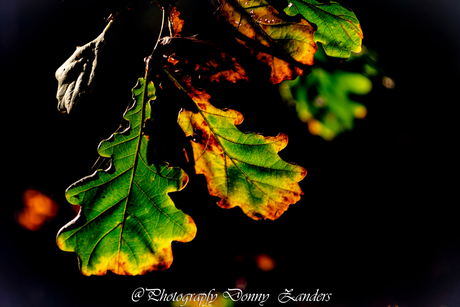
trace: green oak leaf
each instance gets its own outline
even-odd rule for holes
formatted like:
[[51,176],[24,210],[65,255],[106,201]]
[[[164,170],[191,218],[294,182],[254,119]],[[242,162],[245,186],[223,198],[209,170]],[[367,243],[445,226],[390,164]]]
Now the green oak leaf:
[[193,88],[189,77],[176,77],[173,70],[166,70],[173,82],[192,99],[197,109],[195,112],[184,109],[179,114],[178,122],[185,134],[194,138],[191,142],[195,164],[196,173],[205,175],[210,195],[220,197],[218,205],[223,208],[231,208],[239,206],[245,214],[254,219],[268,219],[275,220],[287,210],[289,205],[298,202],[303,193],[298,183],[304,178],[307,172],[303,167],[283,161],[277,153],[287,146],[288,139],[286,135],[281,133],[273,137],[267,137],[254,133],[243,133],[236,126],[244,120],[242,114],[232,109],[223,110],[216,108],[209,102],[210,96],[204,90]]
[[144,123],[152,116],[150,102],[155,99],[155,89],[153,83],[149,82],[147,87],[144,79],[140,79],[133,91],[134,104],[125,112],[124,118],[129,122],[129,126],[125,131],[114,133],[110,139],[101,142],[98,151],[102,157],[112,158],[110,169],[96,171],[92,176],[86,177],[70,186],[66,192],[66,198],[70,203],[81,206],[79,216],[61,229],[57,237],[57,244],[63,251],[72,251],[77,254],[81,271],[85,275],[104,275],[108,271],[123,275],[133,275],[142,274],[157,269],[167,269],[172,263],[171,241],[187,242],[195,238],[196,226],[191,218],[175,207],[168,193],[181,190],[188,181],[188,176],[179,168],[170,167],[165,163],[149,164],[147,158],[148,137],[143,134]]
[[349,58],[351,51],[356,52],[360,52],[362,43],[363,33],[358,20],[354,12],[340,5],[339,3],[332,1],[328,4],[323,1],[311,0],[289,0],[289,6],[284,10],[289,16],[301,15],[310,22],[316,24],[317,29],[314,35],[315,42],[321,42],[328,56],[340,58]]

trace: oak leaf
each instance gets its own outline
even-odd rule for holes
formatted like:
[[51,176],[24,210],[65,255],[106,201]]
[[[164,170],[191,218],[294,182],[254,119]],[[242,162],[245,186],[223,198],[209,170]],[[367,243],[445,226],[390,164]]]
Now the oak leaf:
[[203,90],[195,88],[191,83],[191,77],[177,75],[166,66],[165,70],[174,83],[192,99],[197,108],[197,113],[183,109],[179,115],[178,122],[185,134],[193,138],[192,143],[196,174],[205,174],[210,195],[220,197],[218,205],[223,208],[231,208],[239,206],[245,214],[254,219],[276,219],[288,209],[289,205],[297,202],[303,193],[298,183],[306,176],[306,170],[300,166],[285,162],[277,153],[287,145],[288,140],[286,134],[279,134],[273,137],[267,137],[254,133],[242,133],[236,126],[243,121],[243,115],[237,111],[231,109],[223,110],[214,107],[209,103],[210,95]]
[[346,8],[334,1],[330,1],[330,3],[322,3],[325,1],[311,0],[289,0],[289,4],[285,11],[288,15],[294,16],[299,14],[312,23],[316,24],[317,30],[314,35],[315,42],[321,42],[327,55],[332,57],[345,58],[350,57],[351,51],[356,52],[360,52],[362,48],[363,33],[358,20],[354,12]]
[[376,53],[365,47],[362,53],[352,55],[346,62],[338,63],[326,55],[321,47],[315,55],[316,65],[308,76],[301,76],[295,80],[283,82],[279,88],[281,96],[291,109],[295,109],[300,120],[306,123],[310,132],[327,140],[331,140],[340,134],[353,128],[355,120],[365,118],[367,114],[367,107],[354,99],[368,94],[372,89],[372,79],[382,77],[379,66]]
[[188,181],[188,177],[181,169],[169,166],[165,163],[156,162],[151,165],[147,160],[147,148],[149,140],[143,133],[145,121],[151,118],[150,102],[155,98],[155,89],[151,81],[147,86],[144,79],[140,79],[133,91],[134,104],[127,111],[123,117],[129,122],[129,127],[124,131],[115,134],[108,140],[102,141],[97,152],[103,157],[110,157],[113,163],[108,170],[99,170],[91,176],[84,178],[70,186],[66,193],[66,198],[70,203],[81,206],[79,216],[61,229],[57,237],[57,244],[62,250],[77,252],[80,268],[84,275],[104,275],[108,271],[123,275],[132,275],[143,274],[149,271],[168,268],[172,262],[171,241],[187,242],[195,238],[196,226],[191,218],[175,207],[168,193],[181,190]]

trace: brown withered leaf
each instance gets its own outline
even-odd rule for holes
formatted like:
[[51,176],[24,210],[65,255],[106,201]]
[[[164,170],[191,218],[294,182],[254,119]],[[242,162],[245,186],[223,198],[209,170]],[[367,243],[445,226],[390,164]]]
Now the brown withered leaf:
[[170,12],[170,30],[173,37],[177,37],[181,36],[182,29],[184,24],[184,20],[180,19],[180,13],[177,8],[178,7],[173,7],[171,11]]
[[221,82],[226,81],[235,83],[240,80],[247,81],[248,78],[244,69],[235,58],[224,51],[211,42],[204,41],[191,37],[184,38],[178,37],[165,37],[161,43],[164,49],[163,53],[168,62],[173,65],[175,70],[183,70],[190,74],[194,75],[200,79],[206,81],[211,81]]
[[298,75],[302,75],[306,67],[313,64],[313,58],[316,51],[316,44],[314,40],[314,28],[304,19],[291,19],[285,15],[281,14],[265,0],[252,0],[248,1],[230,0],[220,0],[221,4],[218,10],[219,16],[225,20],[235,28],[242,36],[236,39],[251,51],[252,54],[260,61],[268,65],[271,69],[270,81],[274,84],[280,83],[284,80],[294,79]]

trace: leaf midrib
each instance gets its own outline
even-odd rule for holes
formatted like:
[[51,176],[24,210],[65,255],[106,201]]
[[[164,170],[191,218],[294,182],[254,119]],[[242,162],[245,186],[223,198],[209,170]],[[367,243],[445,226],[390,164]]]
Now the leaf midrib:
[[[126,222],[127,209],[131,195],[134,184],[134,178],[137,165],[139,159],[139,155],[140,149],[142,142],[142,132],[143,124],[145,120],[145,113],[146,101],[148,101],[148,79],[146,74],[144,81],[141,104],[141,118],[138,127],[138,131],[137,136],[138,138],[136,146],[134,162],[133,163],[132,170],[129,187],[125,203],[123,214],[123,218],[121,224],[121,228],[119,242],[117,259],[118,272],[120,268],[120,258],[122,241],[125,222]],[[136,98],[136,103],[140,103],[139,102]]]

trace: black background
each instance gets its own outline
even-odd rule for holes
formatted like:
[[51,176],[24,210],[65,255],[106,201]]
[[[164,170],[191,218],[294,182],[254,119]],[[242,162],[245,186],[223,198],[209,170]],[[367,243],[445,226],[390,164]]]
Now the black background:
[[[360,99],[367,105],[368,117],[356,123],[354,130],[328,142],[309,134],[306,127],[281,101],[275,87],[259,82],[241,90],[220,94],[246,117],[241,130],[263,132],[266,136],[284,132],[289,136],[289,145],[280,154],[286,161],[294,161],[308,169],[308,176],[300,183],[305,195],[276,221],[252,221],[238,209],[225,210],[214,205],[217,199],[207,195],[206,184],[203,176],[193,176],[185,190],[171,195],[177,206],[193,218],[199,230],[191,243],[173,243],[174,261],[170,269],[135,277],[109,275],[102,277],[83,277],[78,270],[75,254],[60,251],[55,244],[55,234],[71,217],[70,205],[65,201],[64,192],[69,185],[87,174],[97,157],[96,146],[117,128],[137,78],[143,77],[143,57],[149,55],[156,39],[159,14],[155,5],[144,5],[141,13],[130,12],[121,20],[112,44],[108,45],[93,95],[79,111],[69,115],[60,114],[56,109],[54,72],[73,52],[75,48],[95,38],[105,26],[104,18],[123,1],[55,1],[5,0],[0,3],[1,134],[2,172],[0,230],[0,306],[87,306],[132,305],[131,294],[136,287],[163,288],[170,292],[221,291],[234,287],[238,279],[246,279],[248,293],[271,293],[269,304],[276,305],[276,296],[287,288],[295,293],[332,292],[332,300],[319,306],[406,306],[447,307],[460,306],[460,244],[456,211],[457,163],[454,159],[454,145],[458,140],[455,114],[458,101],[460,34],[460,3],[453,1],[346,1],[359,18],[365,35],[364,44],[379,53],[384,73],[395,80],[396,88],[389,90],[376,82],[370,95]],[[14,215],[22,206],[22,194],[30,186],[50,194],[60,207],[58,217],[38,232],[25,231],[15,222]],[[178,1],[190,35],[204,31],[210,24],[206,0]],[[275,270],[263,273],[255,264],[254,257],[261,253],[271,256],[276,262]],[[158,131],[160,140],[168,140],[166,131]],[[294,306],[314,306],[318,305],[289,303]],[[254,306],[250,302],[236,306]]]

